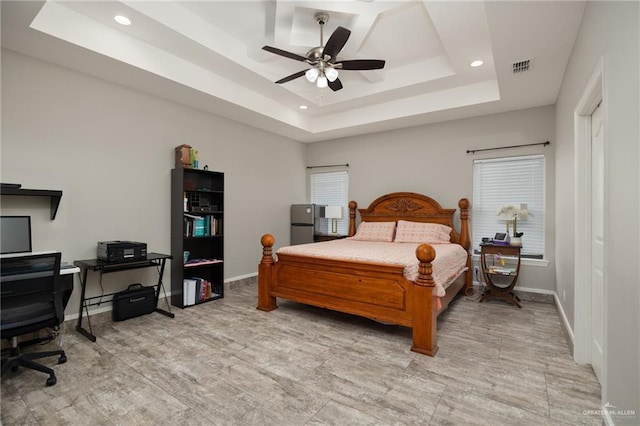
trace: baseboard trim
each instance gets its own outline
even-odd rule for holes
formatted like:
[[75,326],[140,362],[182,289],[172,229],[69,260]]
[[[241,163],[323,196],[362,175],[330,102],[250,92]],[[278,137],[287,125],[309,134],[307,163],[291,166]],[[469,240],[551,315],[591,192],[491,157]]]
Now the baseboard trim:
[[534,288],[530,288],[518,286],[517,285],[514,289],[514,290],[524,292],[540,294],[551,295],[555,295],[555,292],[552,290]]
[[563,324],[571,343],[572,347],[572,353],[574,344],[575,346],[574,339],[574,334],[567,317],[561,304],[558,296],[556,292],[553,292],[554,299],[556,307],[560,315]]
[[[555,295],[555,292],[552,290],[533,288],[530,288],[526,287],[516,286],[514,290],[522,292],[550,295]],[[475,287],[483,287],[485,286],[484,282],[480,281],[474,281],[476,280],[472,281],[472,285]]]
[[229,283],[240,280],[254,277],[258,275],[257,271],[253,273],[251,273],[237,276],[229,278],[224,280],[224,283]]

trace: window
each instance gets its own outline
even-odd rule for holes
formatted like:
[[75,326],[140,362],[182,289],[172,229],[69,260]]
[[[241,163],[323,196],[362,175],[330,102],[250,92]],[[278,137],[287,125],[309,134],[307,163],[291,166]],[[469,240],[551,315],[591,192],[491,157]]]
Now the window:
[[[337,220],[338,228],[338,233],[344,235],[348,234],[348,221],[349,217],[348,204],[348,172],[346,170],[333,172],[313,173],[310,175],[311,189],[311,203],[322,205],[335,206],[342,206],[342,218]],[[320,232],[329,234],[330,228],[326,220],[321,222]]]
[[524,232],[522,252],[523,257],[536,258],[544,258],[545,236],[544,174],[545,170],[545,160],[543,155],[528,156],[475,160],[473,167],[473,201],[472,216],[473,246],[477,250],[481,241],[482,237],[493,237],[496,232],[504,232],[506,228],[506,222],[498,218],[497,213],[501,206],[526,204],[531,215],[525,220],[517,220],[517,232]]

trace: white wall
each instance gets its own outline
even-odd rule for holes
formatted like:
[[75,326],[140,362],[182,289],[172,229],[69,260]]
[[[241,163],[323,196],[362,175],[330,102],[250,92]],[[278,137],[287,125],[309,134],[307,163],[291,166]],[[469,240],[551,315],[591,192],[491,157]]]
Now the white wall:
[[[306,200],[304,145],[294,141],[54,65],[2,49],[2,115],[1,182],[21,183],[26,188],[64,190],[57,218],[50,222],[48,199],[2,196],[2,214],[26,214],[32,216],[34,250],[62,250],[64,261],[95,258],[97,241],[120,239],[147,242],[150,251],[170,253],[170,171],[174,166],[174,147],[186,143],[198,149],[201,164],[225,173],[225,279],[256,273],[261,254],[260,237],[265,232],[271,232],[281,241],[289,241],[289,205]],[[104,275],[106,290],[122,288],[123,283],[155,282],[154,271],[142,271]],[[80,290],[76,279],[76,288],[66,312],[76,314]],[[99,293],[98,282],[94,278],[89,287]],[[169,284],[170,269],[165,272],[165,285]]]
[[[639,68],[640,10],[638,2],[588,2],[579,34],[565,74],[557,105],[556,112],[556,174],[557,236],[556,241],[558,294],[566,293],[566,300],[560,299],[564,309],[574,328],[574,288],[584,283],[575,282],[574,259],[574,203],[575,183],[574,110],[597,63],[602,59],[604,65],[603,84],[605,116],[604,120],[605,162],[605,294],[604,298],[606,318],[605,338],[608,351],[605,357],[605,373],[603,385],[603,403],[609,402],[622,410],[636,410],[635,418],[626,420],[633,425],[640,421],[640,348],[640,269],[638,261],[640,254],[638,238],[640,217],[638,184],[640,180],[638,165],[640,139],[638,125],[640,113],[639,102]],[[625,419],[615,418],[616,425],[624,423]]]
[[[473,207],[472,167],[474,159],[544,153],[546,160],[546,256],[550,262],[548,266],[523,266],[518,286],[551,291],[555,290],[554,271],[555,256],[554,177],[555,165],[553,144],[555,123],[554,118],[555,110],[553,106],[543,107],[409,128],[310,144],[307,153],[308,164],[323,165],[349,163],[349,198],[358,202],[360,208],[365,208],[377,197],[386,193],[398,191],[410,191],[429,195],[446,208],[457,208],[459,198],[470,198]],[[551,147],[532,147],[493,151],[471,155],[466,150],[535,143],[551,141]]]

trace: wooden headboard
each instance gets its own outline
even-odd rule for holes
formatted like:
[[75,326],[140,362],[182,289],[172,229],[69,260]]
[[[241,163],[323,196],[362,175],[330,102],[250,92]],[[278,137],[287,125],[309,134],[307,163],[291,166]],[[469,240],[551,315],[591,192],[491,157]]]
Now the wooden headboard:
[[356,229],[355,219],[357,210],[360,214],[362,222],[382,221],[387,222],[402,220],[418,222],[437,223],[451,227],[451,241],[460,244],[468,250],[470,246],[469,223],[469,208],[470,202],[465,198],[461,199],[458,204],[460,208],[461,227],[460,234],[455,229],[453,220],[456,209],[445,209],[435,200],[425,195],[409,192],[397,192],[384,195],[376,199],[365,209],[357,209],[357,204],[354,200],[349,203],[350,216],[349,223],[349,236],[355,235]]

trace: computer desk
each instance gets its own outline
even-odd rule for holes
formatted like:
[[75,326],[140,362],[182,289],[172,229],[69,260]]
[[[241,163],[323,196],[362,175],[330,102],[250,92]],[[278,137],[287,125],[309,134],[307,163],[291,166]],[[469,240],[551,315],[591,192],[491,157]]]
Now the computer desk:
[[[78,320],[76,330],[81,334],[93,342],[97,341],[93,331],[88,310],[89,306],[94,306],[102,303],[111,301],[115,293],[109,293],[91,297],[86,297],[87,277],[88,270],[102,274],[144,268],[153,267],[157,268],[158,275],[158,279],[155,285],[155,302],[156,306],[155,311],[171,318],[176,317],[173,313],[157,307],[161,289],[164,290],[163,283],[163,276],[167,259],[172,259],[171,255],[156,253],[147,253],[146,259],[119,263],[111,263],[95,259],[78,260],[74,261],[74,265],[80,268],[81,272],[80,276],[81,292]],[[85,329],[82,325],[83,316],[86,312],[86,320],[89,325],[89,330]],[[170,311],[170,306],[167,298],[167,305]],[[99,300],[99,302],[94,302],[94,300]]]

